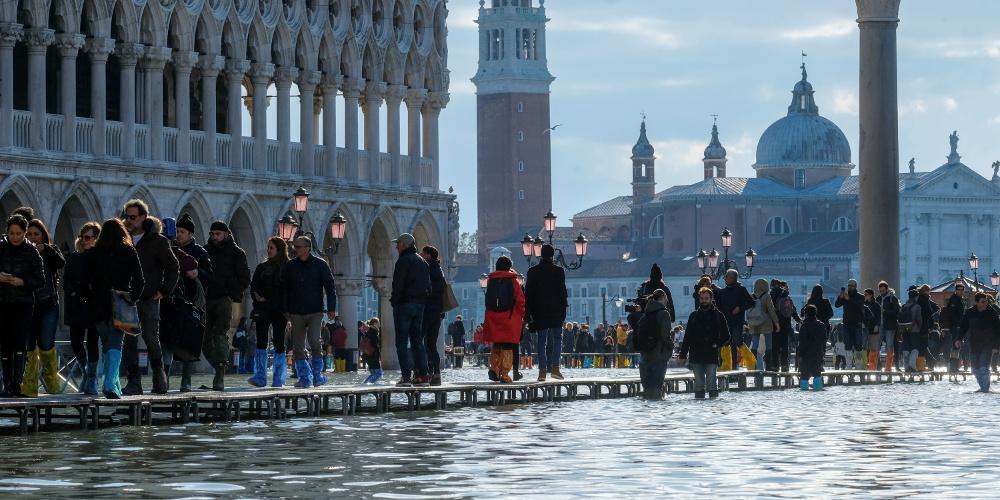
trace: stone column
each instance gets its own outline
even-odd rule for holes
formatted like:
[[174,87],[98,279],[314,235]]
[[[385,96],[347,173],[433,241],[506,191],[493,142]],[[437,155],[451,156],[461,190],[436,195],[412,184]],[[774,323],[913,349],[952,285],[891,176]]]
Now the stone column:
[[423,107],[422,113],[423,127],[423,154],[424,158],[432,160],[430,176],[430,187],[437,191],[439,184],[439,118],[441,111],[447,104],[449,100],[449,96],[447,93],[435,92],[429,94],[428,98]]
[[59,49],[61,57],[61,95],[60,110],[64,117],[62,144],[62,151],[72,154],[76,154],[76,126],[77,110],[76,89],[77,85],[76,76],[76,62],[79,51],[83,46],[85,39],[84,35],[74,34],[61,34],[56,36],[56,44]]
[[267,142],[266,133],[267,129],[266,116],[267,100],[266,95],[267,89],[274,74],[274,66],[269,63],[252,63],[250,73],[253,85],[252,108],[252,135],[254,139],[254,169],[259,172],[267,172],[266,146]]
[[115,50],[118,58],[120,69],[120,119],[122,124],[121,149],[121,155],[124,160],[135,160],[135,148],[136,136],[135,132],[136,116],[136,80],[135,71],[136,65],[144,50],[144,45],[136,43],[120,43]]
[[365,123],[365,148],[368,159],[369,182],[373,184],[379,184],[383,182],[381,170],[380,155],[380,110],[386,86],[384,82],[370,82],[365,88],[363,96],[363,104]]
[[[898,136],[896,32],[900,0],[856,0],[860,33],[859,109],[860,119],[859,188],[860,250],[861,280],[863,287],[872,286],[882,279],[895,286],[902,286],[899,277],[899,205],[898,172],[899,165]],[[928,279],[933,280],[938,277],[934,272]]]
[[173,53],[173,59],[175,82],[176,120],[178,133],[177,138],[177,161],[182,164],[191,164],[191,150],[190,127],[191,123],[190,112],[191,108],[190,87],[190,77],[194,66],[198,60],[198,52],[181,52]]
[[342,77],[338,75],[325,75],[321,82],[323,105],[323,142],[326,151],[325,160],[325,178],[334,179],[338,176],[336,137],[337,137],[336,122],[337,88],[342,84]]
[[106,64],[109,56],[114,49],[114,39],[92,38],[86,41],[84,50],[88,53],[91,63],[91,114],[94,124],[92,134],[92,148],[94,156],[100,157],[106,155],[106,119],[107,99]]
[[290,134],[290,86],[299,74],[298,68],[278,68],[275,77],[275,82],[277,90],[277,138],[279,143],[278,156],[278,172],[285,174],[291,173]]
[[243,169],[242,128],[242,88],[244,76],[250,66],[249,61],[238,59],[229,59],[226,64],[227,98],[227,107],[230,141],[230,168],[234,171],[239,172]]
[[398,370],[400,367],[396,350],[396,336],[395,327],[392,315],[392,306],[389,300],[391,295],[391,279],[377,279],[373,281],[373,287],[378,291],[379,299],[379,312],[381,323],[381,365],[384,370]]
[[0,23],[0,148],[13,146],[13,81],[14,77],[13,62],[13,47],[21,37],[21,25],[12,23]]
[[358,80],[351,79],[344,82],[342,92],[344,97],[345,117],[345,146],[347,161],[346,175],[348,182],[357,183],[359,179],[359,160],[358,137],[358,112],[361,84]]
[[216,158],[217,112],[216,101],[217,78],[225,63],[225,57],[210,54],[200,56],[199,65],[201,72],[202,112],[202,124],[205,135],[203,159],[205,165],[214,166],[218,164]]
[[170,60],[171,49],[167,47],[154,47],[150,46],[145,49],[143,61],[143,67],[145,75],[145,97],[149,114],[146,119],[149,126],[148,142],[149,146],[149,158],[155,161],[163,160],[164,156],[163,125],[163,70],[167,61]]
[[28,64],[28,82],[29,108],[31,112],[30,143],[31,149],[38,151],[45,150],[47,146],[46,134],[47,130],[46,105],[46,53],[48,48],[55,40],[54,31],[50,29],[31,29],[24,32],[24,39],[27,46]]
[[421,183],[420,168],[421,146],[421,118],[422,108],[427,95],[427,91],[423,89],[410,89],[407,94],[406,99],[406,105],[408,109],[408,149],[409,165],[407,166],[406,185],[413,187],[419,187]]
[[401,161],[401,141],[400,106],[403,98],[406,92],[406,87],[402,85],[388,85],[385,97],[387,108],[387,147],[390,158],[390,183],[394,186],[401,186],[403,177]]
[[[313,123],[312,127],[313,133],[313,144],[317,145],[321,144],[320,130],[322,125],[321,118],[321,114],[323,107],[323,100],[322,96],[315,93],[314,90],[313,101]],[[317,165],[316,167],[318,171],[322,171],[322,165]],[[319,73],[321,79],[323,74]]]
[[930,283],[937,283],[939,272],[939,260],[941,256],[940,247],[941,221],[942,217],[937,213],[932,213],[923,215],[929,220],[929,243],[927,247],[928,253],[928,275],[925,280]]
[[1000,272],[1000,222],[996,215],[989,214],[985,216],[988,218],[988,226],[990,231],[989,236],[989,244],[991,272],[995,270]]
[[315,109],[314,95],[316,87],[320,80],[321,75],[320,71],[302,70],[299,74],[298,86],[300,97],[300,141],[301,145],[300,170],[301,175],[311,177],[315,175],[315,167],[314,163],[315,153],[315,140],[313,128],[315,117],[314,109]]
[[357,310],[362,291],[362,281],[358,278],[342,278],[337,278],[336,287],[338,298],[338,308],[337,312],[348,333],[346,347],[349,352],[349,360],[348,365],[358,366],[358,339],[357,324],[359,320]]

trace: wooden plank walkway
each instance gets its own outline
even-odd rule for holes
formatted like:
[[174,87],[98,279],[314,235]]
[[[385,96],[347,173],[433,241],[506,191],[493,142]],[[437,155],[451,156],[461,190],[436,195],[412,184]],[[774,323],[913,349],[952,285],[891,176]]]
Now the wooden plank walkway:
[[[525,381],[508,384],[492,383],[446,383],[440,386],[403,388],[385,385],[329,385],[311,389],[233,388],[224,392],[198,391],[182,394],[175,391],[165,395],[126,396],[118,401],[79,394],[66,394],[27,399],[0,399],[0,433],[77,429],[84,430],[120,425],[185,424],[191,422],[231,422],[249,419],[279,419],[333,415],[351,416],[366,413],[376,414],[394,411],[424,411],[587,399],[634,397],[642,391],[639,377],[571,378],[541,382]],[[798,388],[798,372],[735,371],[718,373],[720,391],[776,390]],[[913,383],[942,380],[947,374],[943,372],[924,372],[832,371],[823,373],[825,386]],[[685,373],[665,376],[665,391],[670,394],[693,392],[693,374]]]

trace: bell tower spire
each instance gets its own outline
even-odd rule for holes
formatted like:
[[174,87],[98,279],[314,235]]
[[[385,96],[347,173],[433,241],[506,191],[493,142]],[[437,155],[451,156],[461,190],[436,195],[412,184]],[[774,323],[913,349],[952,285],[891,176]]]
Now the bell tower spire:
[[713,123],[710,142],[704,151],[703,163],[704,169],[704,178],[708,179],[714,176],[721,177],[726,177],[727,151],[720,143],[716,120],[718,115],[713,115]]

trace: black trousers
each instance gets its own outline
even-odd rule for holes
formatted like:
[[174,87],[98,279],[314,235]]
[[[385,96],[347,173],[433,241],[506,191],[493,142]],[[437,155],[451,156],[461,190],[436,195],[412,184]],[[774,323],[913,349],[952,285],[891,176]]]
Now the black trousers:
[[[33,309],[31,304],[5,303],[0,303],[0,352],[0,359],[2,359],[2,367],[4,387],[15,394],[20,394],[20,384],[23,378],[23,359],[25,355],[31,329],[32,315]],[[20,369],[15,369],[14,358],[16,354],[22,358]]]
[[783,329],[778,329],[780,330],[772,334],[773,336],[772,350],[774,358],[774,364],[775,368],[779,368],[784,371],[789,371],[789,336],[787,331]]
[[86,326],[70,325],[71,344],[75,356],[78,362],[84,367],[89,363],[94,363],[98,362],[100,353],[99,336],[96,327],[92,324]]
[[437,341],[439,336],[442,319],[440,313],[428,314],[424,313],[422,325],[424,335],[424,339],[426,354],[428,361],[429,373],[440,373],[441,369],[441,357],[437,347]]
[[269,332],[271,332],[275,353],[281,354],[286,352],[286,334],[287,320],[283,313],[265,313],[258,321],[256,327],[256,347],[259,349],[267,349],[268,344]]

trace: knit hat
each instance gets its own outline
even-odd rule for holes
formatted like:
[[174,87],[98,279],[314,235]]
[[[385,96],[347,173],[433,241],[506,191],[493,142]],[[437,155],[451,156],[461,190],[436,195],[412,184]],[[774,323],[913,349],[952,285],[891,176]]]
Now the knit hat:
[[198,270],[198,260],[189,254],[185,253],[182,255],[177,255],[179,264],[180,271],[183,273],[194,270]]
[[217,220],[212,223],[210,227],[210,231],[217,231],[230,232],[228,225],[224,222],[220,220]]
[[195,231],[194,221],[188,213],[183,213],[179,218],[176,223],[176,227],[185,229],[193,234]]
[[849,279],[847,285],[849,286],[847,287],[852,287],[857,288],[857,281],[853,279]]

